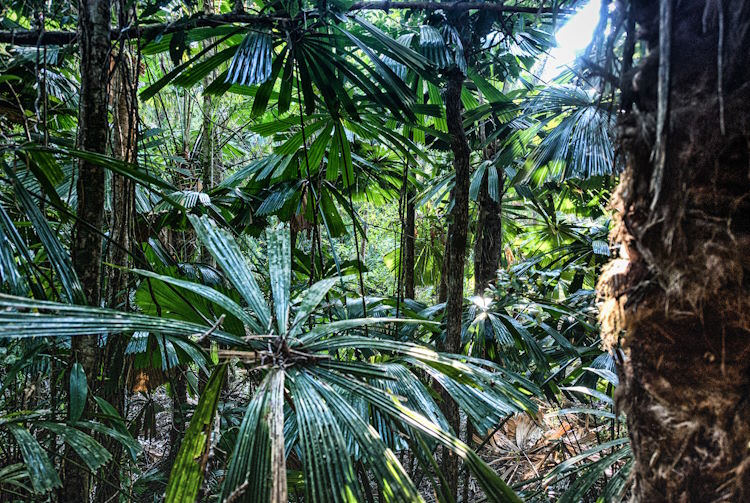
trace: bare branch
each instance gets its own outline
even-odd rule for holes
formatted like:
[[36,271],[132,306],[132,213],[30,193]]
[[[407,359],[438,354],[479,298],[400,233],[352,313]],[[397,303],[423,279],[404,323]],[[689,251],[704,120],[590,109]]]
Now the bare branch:
[[[152,39],[157,36],[200,27],[214,27],[235,23],[259,26],[269,26],[282,22],[292,22],[293,18],[264,15],[258,15],[241,12],[232,12],[224,14],[201,15],[179,20],[173,23],[153,24],[112,30],[111,39],[116,40],[141,38]],[[549,7],[524,7],[484,1],[426,2],[399,1],[395,2],[383,1],[362,1],[353,4],[349,12],[373,10],[384,10],[461,11],[480,10],[498,13],[515,14],[571,14],[576,11],[569,9],[556,9]],[[4,30],[0,30],[0,42],[18,46],[66,45],[77,42],[78,33],[74,31]],[[318,15],[314,10],[297,16],[299,18],[307,17],[309,19]]]
[[196,344],[200,344],[205,340],[216,330],[221,326],[225,318],[225,314],[222,314],[212,326],[205,332],[201,334],[196,334],[200,336],[194,341]]

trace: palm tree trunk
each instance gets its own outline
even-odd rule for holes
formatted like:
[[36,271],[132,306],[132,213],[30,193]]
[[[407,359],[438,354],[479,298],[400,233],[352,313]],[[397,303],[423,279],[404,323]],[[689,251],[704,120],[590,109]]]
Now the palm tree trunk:
[[[502,249],[502,201],[495,201],[490,195],[488,189],[488,175],[482,183],[479,196],[479,204],[477,226],[474,250],[474,261],[475,295],[482,295],[492,281],[496,278],[497,270],[500,264]],[[499,193],[502,198],[502,177],[499,182]]]
[[[204,94],[202,109],[203,116],[202,135],[203,135],[200,154],[200,162],[202,170],[202,191],[207,192],[215,186],[216,182],[219,177],[215,170],[216,166],[214,160],[214,146],[213,113],[213,99],[209,94]],[[204,89],[210,84],[211,80],[208,76],[204,81]]]
[[[456,70],[448,78],[445,94],[446,117],[454,158],[453,163],[455,171],[455,185],[453,191],[453,207],[451,211],[444,271],[446,299],[446,331],[443,346],[439,349],[452,353],[459,353],[461,348],[461,332],[464,292],[464,270],[469,216],[470,150],[464,130],[461,106],[461,94],[464,76],[460,71]],[[457,499],[458,487],[458,459],[444,450],[442,467],[448,486],[447,491]],[[457,434],[460,430],[460,419],[457,405],[446,391],[442,389],[443,410],[449,423]]]
[[[81,150],[104,154],[107,143],[108,127],[107,117],[110,45],[110,28],[111,6],[109,0],[79,0],[78,38],[80,53],[80,70],[81,81],[78,126],[78,145]],[[105,189],[103,168],[83,159],[79,163],[77,186],[77,217],[71,250],[73,265],[79,277],[87,302],[93,306],[99,306],[101,301],[101,285],[102,239],[98,231],[103,230]],[[88,475],[84,469],[67,462],[64,468],[64,485],[61,496],[63,501],[89,501],[90,483]],[[72,338],[72,359],[82,364],[90,383],[98,376],[96,338],[84,335]]]
[[[750,3],[742,0],[661,2],[663,9],[674,8],[670,34],[664,13],[660,17],[659,2],[631,1],[641,37],[650,48],[623,98],[634,104],[621,119],[621,143],[628,164],[613,202],[618,214],[613,234],[622,256],[611,264],[600,279],[599,291],[604,301],[600,316],[605,344],[624,347],[616,404],[627,414],[634,459],[634,501],[704,502],[750,500],[750,403],[748,391],[750,384],[750,260],[750,177]],[[664,155],[652,157],[654,124],[660,132]],[[659,111],[668,111],[663,128],[659,128]]]

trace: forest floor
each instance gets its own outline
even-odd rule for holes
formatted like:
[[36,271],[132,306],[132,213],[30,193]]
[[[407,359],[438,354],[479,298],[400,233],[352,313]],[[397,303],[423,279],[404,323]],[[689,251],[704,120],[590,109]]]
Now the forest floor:
[[[609,423],[587,421],[577,414],[560,416],[553,413],[558,410],[539,401],[539,412],[535,418],[525,414],[517,414],[510,417],[494,432],[487,432],[483,435],[474,434],[472,444],[484,461],[495,470],[502,479],[512,486],[527,484],[540,490],[552,500],[564,490],[570,481],[564,480],[549,485],[544,481],[545,475],[562,462],[598,444],[597,436],[609,427]],[[172,427],[172,401],[163,385],[149,394],[139,393],[131,396],[129,422],[136,422],[141,434],[138,439],[144,451],[146,463],[141,467],[144,473],[152,472],[163,465],[170,453],[170,431]],[[416,473],[416,465],[407,452],[399,452],[398,456],[405,468],[412,472],[426,503],[438,502],[428,478]],[[466,502],[478,503],[484,501],[484,495],[476,480],[471,476],[467,482],[462,471],[460,491],[464,495],[463,486],[468,482]],[[249,392],[245,379],[238,379],[225,391],[239,400],[241,394]],[[189,397],[186,404],[191,407],[196,405],[198,399]],[[599,456],[593,455],[590,461],[595,461]],[[460,435],[465,439],[465,430]]]

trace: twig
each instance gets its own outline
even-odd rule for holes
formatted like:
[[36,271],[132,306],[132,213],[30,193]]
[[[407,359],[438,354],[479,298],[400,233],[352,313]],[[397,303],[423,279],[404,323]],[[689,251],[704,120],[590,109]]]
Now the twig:
[[205,332],[199,335],[199,337],[194,341],[196,344],[200,344],[212,334],[216,330],[220,327],[223,322],[225,318],[225,314],[222,314],[214,324]]
[[235,490],[230,493],[224,501],[226,503],[232,503],[238,499],[244,492],[249,485],[249,480],[245,480],[242,484],[238,486]]

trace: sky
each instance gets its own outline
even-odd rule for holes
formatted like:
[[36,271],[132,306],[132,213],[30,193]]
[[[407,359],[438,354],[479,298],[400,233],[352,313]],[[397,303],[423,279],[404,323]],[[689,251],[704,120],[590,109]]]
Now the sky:
[[543,81],[548,81],[560,73],[565,65],[573,63],[578,54],[582,53],[593,37],[593,33],[598,22],[601,0],[591,0],[572,17],[556,33],[557,46],[550,51],[550,55],[542,75]]

